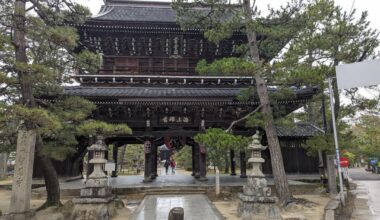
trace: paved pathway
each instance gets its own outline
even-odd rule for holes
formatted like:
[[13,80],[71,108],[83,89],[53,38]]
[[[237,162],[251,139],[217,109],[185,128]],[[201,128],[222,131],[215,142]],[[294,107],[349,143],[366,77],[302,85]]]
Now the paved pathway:
[[351,191],[356,195],[356,199],[354,205],[354,210],[352,216],[352,220],[380,220],[380,175],[365,171],[364,168],[354,168],[349,170],[350,177],[358,187],[354,190]]
[[209,200],[206,196],[202,195],[181,195],[169,196],[163,195],[157,196],[153,195],[151,196],[146,196],[144,200],[136,210],[132,218],[134,220],[167,220],[170,209],[177,207],[182,207],[184,210],[184,220],[222,220],[223,218],[219,212]]
[[[215,185],[215,175],[207,175],[208,180],[204,182],[199,181],[190,175],[177,174],[178,172],[174,175],[170,174],[171,175],[159,175],[153,182],[145,183],[142,182],[144,177],[142,175],[138,176],[119,176],[116,178],[110,178],[109,183],[113,188],[132,188],[153,187],[176,186],[211,186]],[[242,186],[246,183],[247,179],[238,177],[240,176],[220,175],[220,182],[221,186]],[[299,182],[298,179],[309,180],[314,180],[319,178],[319,175],[288,175],[290,185],[307,185],[308,183]],[[81,189],[84,185],[84,180],[82,179],[69,182],[64,182],[60,183],[60,189]],[[273,186],[273,178],[268,177],[268,184]]]

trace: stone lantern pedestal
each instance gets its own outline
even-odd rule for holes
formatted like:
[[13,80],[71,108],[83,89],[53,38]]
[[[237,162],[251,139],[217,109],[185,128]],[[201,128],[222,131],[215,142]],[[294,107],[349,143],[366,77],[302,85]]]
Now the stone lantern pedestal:
[[247,184],[243,186],[243,193],[238,194],[240,200],[238,208],[238,214],[241,219],[246,220],[278,220],[282,219],[280,213],[280,211],[277,205],[278,200],[277,197],[271,196],[271,189],[267,185],[267,181],[264,175],[261,170],[261,164],[266,161],[261,157],[261,151],[267,149],[260,144],[258,133],[256,133],[252,138],[252,142],[247,148],[252,151],[251,156],[248,160],[248,164],[250,164],[251,168],[247,176]]
[[107,162],[105,158],[105,152],[108,151],[108,147],[105,144],[102,137],[98,137],[97,142],[89,147],[88,150],[89,152],[93,151],[94,158],[89,161],[89,163],[94,165],[94,169],[92,173],[88,176],[88,179],[85,183],[85,187],[81,189],[80,193],[80,197],[72,199],[72,202],[74,207],[71,215],[71,219],[100,220],[106,220],[115,215],[116,213],[116,209],[124,207],[122,201],[116,199],[115,195],[112,194],[112,188],[108,184],[108,178],[104,171],[104,167]]

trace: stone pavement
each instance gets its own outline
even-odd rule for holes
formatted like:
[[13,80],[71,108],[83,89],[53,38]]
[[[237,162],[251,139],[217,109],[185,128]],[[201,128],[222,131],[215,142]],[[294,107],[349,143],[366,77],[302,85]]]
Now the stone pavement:
[[357,185],[357,189],[351,191],[356,197],[354,203],[354,208],[351,219],[354,220],[380,220],[380,182],[378,181],[367,182],[363,181],[353,181]]
[[354,204],[354,209],[352,215],[352,220],[380,220],[380,175],[365,171],[364,168],[354,168],[349,170],[349,175],[353,181],[357,185],[357,189],[351,191],[356,197]]
[[[194,178],[193,176],[180,174],[172,175],[164,175],[158,176],[153,182],[147,183],[143,183],[143,175],[137,176],[119,176],[115,178],[109,178],[109,184],[114,188],[137,188],[154,187],[177,186],[215,186],[215,175],[211,175],[207,176],[208,180],[204,182],[201,182]],[[221,186],[242,186],[246,183],[247,179],[236,176],[232,176],[228,175],[220,175],[220,182]],[[290,185],[307,185],[307,183],[296,181],[301,179],[304,180],[318,180],[319,176],[317,175],[288,175]],[[84,185],[84,180],[82,179],[73,181],[60,183],[60,188],[64,190],[65,189],[81,189]],[[269,177],[267,179],[269,185],[273,185],[273,178]]]
[[220,220],[224,219],[217,209],[214,206],[205,195],[162,195],[158,196],[152,195],[150,196],[146,196],[145,198],[138,208],[136,209],[132,218],[134,220],[167,220],[169,212],[172,208],[177,207],[182,207],[184,210],[184,220]]

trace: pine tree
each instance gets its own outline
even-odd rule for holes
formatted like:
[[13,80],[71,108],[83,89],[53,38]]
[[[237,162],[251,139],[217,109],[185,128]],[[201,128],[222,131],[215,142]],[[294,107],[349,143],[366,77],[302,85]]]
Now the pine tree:
[[[262,119],[262,124],[265,131],[271,156],[273,174],[276,188],[281,204],[285,205],[293,200],[289,187],[283,164],[283,160],[274,122],[273,106],[274,102],[271,103],[267,88],[267,81],[271,76],[271,72],[270,61],[277,56],[284,47],[296,34],[302,26],[302,13],[305,6],[296,0],[279,10],[271,10],[269,17],[262,17],[254,4],[249,0],[243,0],[243,4],[233,4],[221,1],[197,0],[191,3],[181,0],[176,0],[173,5],[177,12],[179,21],[184,29],[190,27],[194,27],[204,30],[204,35],[208,40],[217,44],[223,40],[232,36],[235,31],[240,31],[246,34],[248,41],[247,45],[242,45],[238,48],[242,56],[239,58],[227,58],[223,60],[221,67],[226,67],[225,75],[246,75],[253,76],[256,82],[255,89],[260,101],[260,107],[261,112],[258,116]],[[199,13],[196,9],[202,7],[206,9]],[[205,70],[206,75],[214,72]],[[217,70],[213,73],[220,74]],[[232,63],[237,65],[228,65]]]
[[[2,95],[0,107],[1,114],[0,121],[0,135],[3,142],[14,143],[14,137],[17,130],[34,130],[37,134],[35,157],[39,161],[44,178],[47,192],[47,202],[41,207],[60,206],[60,193],[58,177],[53,165],[51,159],[62,160],[79,151],[76,147],[81,140],[78,136],[87,137],[97,135],[114,135],[131,133],[130,128],[125,124],[113,125],[102,122],[88,120],[90,113],[95,109],[95,105],[79,97],[64,97],[62,87],[62,83],[70,83],[69,74],[73,73],[75,67],[91,73],[98,66],[100,60],[98,55],[85,51],[76,54],[76,50],[79,37],[74,28],[64,25],[69,22],[84,22],[89,15],[88,9],[70,1],[54,1],[42,0],[36,1],[32,0],[28,1],[18,0],[14,1],[2,1],[0,25],[2,31],[0,37],[0,60],[1,64],[0,81]],[[44,96],[56,97],[55,101],[51,102],[43,100]]]
[[[270,9],[270,15],[263,17],[255,6],[255,1],[243,0],[241,4],[232,4],[226,1],[197,0],[190,3],[184,0],[176,0],[173,5],[177,12],[178,20],[184,29],[191,27],[201,29],[208,40],[217,44],[223,40],[232,36],[236,30],[247,34],[248,43],[237,48],[242,56],[234,58],[225,58],[209,64],[205,61],[198,62],[197,70],[200,74],[245,75],[253,76],[256,81],[256,93],[260,100],[261,113],[252,114],[245,118],[247,126],[260,126],[264,128],[267,136],[277,191],[281,202],[285,204],[292,200],[284,170],[280,148],[274,125],[276,112],[280,110],[276,102],[276,95],[267,94],[266,83],[283,84],[290,84],[296,86],[319,86],[323,92],[325,78],[335,75],[334,67],[341,63],[348,63],[361,61],[373,57],[375,53],[375,49],[379,44],[377,31],[370,28],[366,12],[359,19],[355,19],[355,10],[347,14],[339,7],[335,6],[333,0],[315,0],[307,2],[292,0],[278,10]],[[334,87],[335,109],[339,113],[339,94],[335,83]],[[312,112],[311,106],[307,109]],[[196,10],[201,8],[205,10]]]

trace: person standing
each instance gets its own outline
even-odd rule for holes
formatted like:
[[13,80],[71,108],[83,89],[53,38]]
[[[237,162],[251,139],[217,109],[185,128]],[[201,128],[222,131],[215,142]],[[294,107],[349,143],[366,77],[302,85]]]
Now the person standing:
[[175,160],[172,158],[170,160],[170,165],[172,170],[172,174],[175,174],[175,170],[176,164]]
[[168,175],[168,171],[170,164],[171,164],[169,159],[165,160],[164,166],[165,168],[166,175]]

